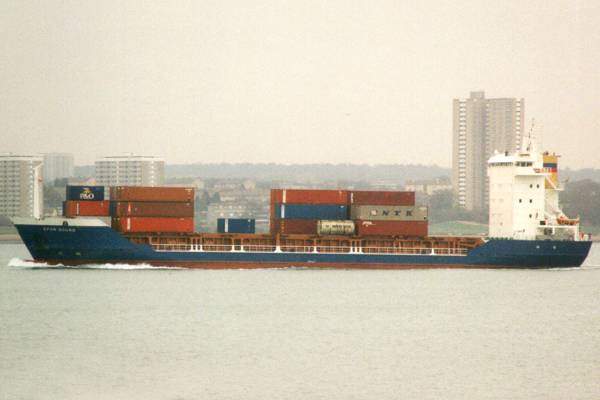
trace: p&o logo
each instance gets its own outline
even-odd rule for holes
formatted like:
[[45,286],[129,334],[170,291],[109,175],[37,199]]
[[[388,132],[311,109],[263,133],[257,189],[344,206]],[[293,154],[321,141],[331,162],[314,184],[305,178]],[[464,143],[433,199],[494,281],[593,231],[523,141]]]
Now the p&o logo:
[[93,200],[94,198],[94,194],[91,189],[86,187],[83,190],[80,194],[80,199],[85,200]]

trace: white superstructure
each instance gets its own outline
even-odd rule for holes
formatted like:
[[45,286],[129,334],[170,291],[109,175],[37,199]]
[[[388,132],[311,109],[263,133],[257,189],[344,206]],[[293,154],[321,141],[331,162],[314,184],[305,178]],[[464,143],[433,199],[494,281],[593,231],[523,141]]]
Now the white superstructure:
[[503,153],[492,156],[488,162],[489,192],[489,236],[494,238],[535,239],[579,240],[579,219],[569,219],[562,211],[559,206],[559,193],[562,189],[557,176],[557,155],[526,150],[515,154]]

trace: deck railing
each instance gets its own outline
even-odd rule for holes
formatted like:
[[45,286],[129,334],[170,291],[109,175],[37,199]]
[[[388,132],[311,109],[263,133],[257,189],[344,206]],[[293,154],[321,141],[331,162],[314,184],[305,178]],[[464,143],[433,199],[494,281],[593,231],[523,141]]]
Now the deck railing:
[[166,252],[241,252],[264,253],[317,253],[340,254],[361,254],[384,255],[388,254],[401,255],[432,255],[463,256],[467,254],[468,249],[460,248],[429,248],[417,247],[413,248],[397,247],[367,247],[345,246],[308,246],[280,245],[282,246],[268,245],[252,245],[214,244],[150,244],[155,251]]

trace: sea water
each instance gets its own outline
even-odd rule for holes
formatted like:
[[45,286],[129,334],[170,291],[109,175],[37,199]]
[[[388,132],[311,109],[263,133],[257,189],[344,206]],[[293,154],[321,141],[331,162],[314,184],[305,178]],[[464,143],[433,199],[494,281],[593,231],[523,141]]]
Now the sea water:
[[23,261],[31,257],[22,244],[0,244],[0,399],[469,399],[600,399],[600,244],[595,244],[583,268],[551,270],[413,270],[391,271],[329,270],[190,270],[159,269],[148,266],[98,265],[81,268],[59,268]]

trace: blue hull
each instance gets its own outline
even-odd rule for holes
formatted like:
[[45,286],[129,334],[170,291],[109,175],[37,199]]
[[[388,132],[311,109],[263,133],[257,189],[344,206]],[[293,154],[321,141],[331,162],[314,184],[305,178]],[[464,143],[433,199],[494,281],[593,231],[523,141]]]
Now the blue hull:
[[583,263],[591,246],[591,241],[534,241],[493,239],[463,255],[411,255],[389,254],[322,253],[230,252],[156,251],[148,245],[133,243],[119,233],[108,227],[86,227],[42,225],[24,225],[15,225],[22,239],[35,260],[53,264],[74,265],[97,263],[125,263],[134,264],[145,263],[157,265],[203,268],[274,268],[289,267],[385,269],[422,268],[539,268],[578,267]]

